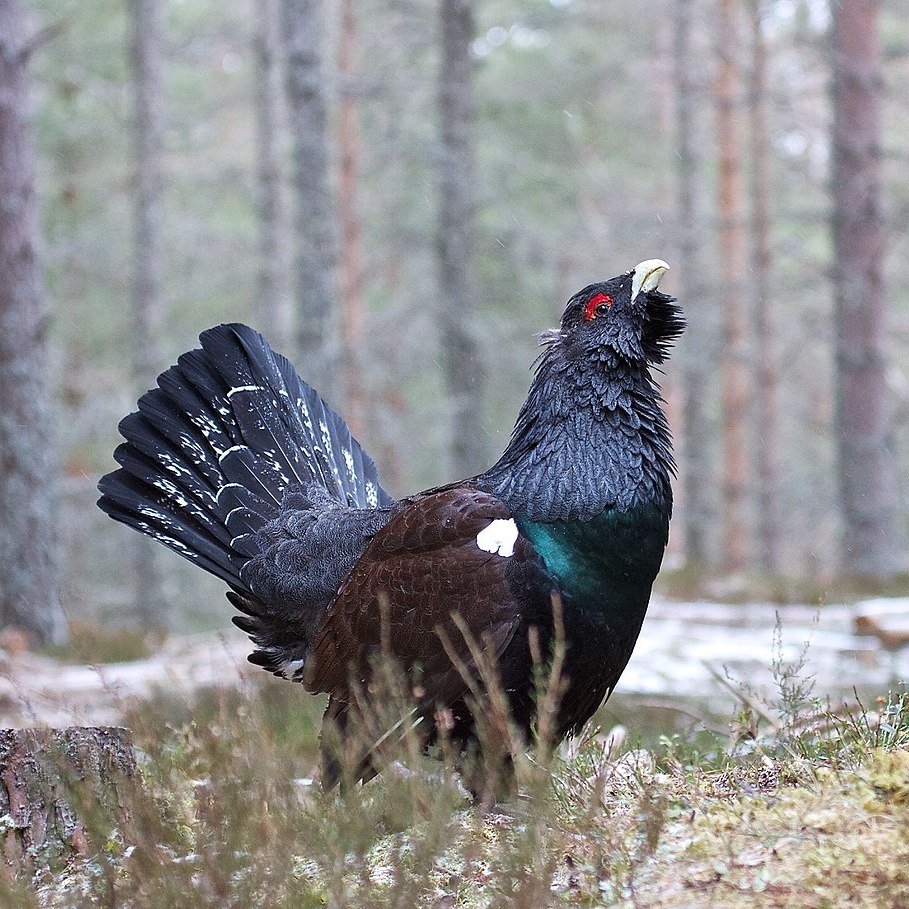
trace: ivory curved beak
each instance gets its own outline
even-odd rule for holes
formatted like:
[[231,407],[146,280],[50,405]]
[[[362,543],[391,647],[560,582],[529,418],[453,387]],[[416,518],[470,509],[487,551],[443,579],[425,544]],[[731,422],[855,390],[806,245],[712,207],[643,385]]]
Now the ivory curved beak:
[[633,303],[640,293],[655,290],[658,286],[662,277],[671,267],[666,262],[660,259],[649,259],[637,264],[633,270],[631,293],[631,299]]

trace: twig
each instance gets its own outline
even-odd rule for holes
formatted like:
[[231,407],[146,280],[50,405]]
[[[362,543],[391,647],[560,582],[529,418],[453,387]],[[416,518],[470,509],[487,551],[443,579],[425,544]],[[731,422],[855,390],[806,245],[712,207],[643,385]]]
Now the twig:
[[728,724],[723,723],[690,706],[683,706],[667,700],[653,699],[643,699],[633,698],[633,704],[638,707],[661,709],[676,712],[695,720],[702,724],[709,731],[720,734],[728,732]]
[[710,663],[705,660],[701,662],[712,676],[732,693],[746,706],[770,723],[774,731],[780,731],[785,727],[769,710],[763,703],[747,694],[733,684],[713,667]]
[[44,27],[37,32],[24,44],[20,50],[19,55],[23,60],[28,61],[34,52],[59,37],[62,33],[68,29],[69,24],[61,21]]

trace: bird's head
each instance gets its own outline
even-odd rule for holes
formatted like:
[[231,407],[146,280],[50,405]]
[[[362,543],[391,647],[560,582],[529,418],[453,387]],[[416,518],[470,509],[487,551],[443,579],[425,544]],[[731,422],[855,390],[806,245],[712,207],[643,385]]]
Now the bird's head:
[[670,265],[659,259],[650,259],[640,263],[631,270],[607,281],[589,285],[571,297],[562,316],[560,328],[541,337],[546,344],[559,343],[565,352],[585,357],[612,354],[629,363],[661,363],[667,356],[672,343],[684,330],[684,320],[674,298],[659,291],[657,286]]

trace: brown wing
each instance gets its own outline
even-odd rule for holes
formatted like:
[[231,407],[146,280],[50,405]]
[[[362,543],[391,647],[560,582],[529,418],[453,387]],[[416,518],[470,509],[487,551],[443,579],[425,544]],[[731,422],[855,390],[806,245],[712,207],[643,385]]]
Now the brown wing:
[[521,623],[520,603],[512,592],[527,567],[537,570],[538,560],[528,541],[512,534],[517,532],[507,507],[496,498],[466,486],[442,489],[410,501],[370,542],[327,611],[307,660],[305,684],[311,692],[326,691],[343,700],[348,694],[351,675],[363,682],[368,678],[371,659],[382,652],[384,611],[386,648],[407,671],[418,665],[422,668],[421,684],[430,701],[449,704],[465,693],[467,685],[446,654],[439,632],[445,634],[466,664],[472,665],[469,646],[452,617],[460,614],[472,637],[498,657],[509,643]]

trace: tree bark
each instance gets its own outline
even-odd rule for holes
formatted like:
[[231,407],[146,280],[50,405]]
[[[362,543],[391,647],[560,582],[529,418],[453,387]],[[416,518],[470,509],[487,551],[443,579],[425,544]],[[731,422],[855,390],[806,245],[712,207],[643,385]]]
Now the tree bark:
[[719,246],[719,271],[723,317],[722,405],[723,421],[723,563],[724,570],[736,572],[746,569],[748,552],[748,518],[747,513],[749,376],[747,343],[748,315],[744,297],[744,288],[747,265],[743,208],[742,146],[740,117],[742,100],[742,77],[739,57],[741,42],[738,24],[739,0],[718,0],[719,60],[716,84],[717,136],[719,159],[718,188]]
[[470,476],[486,465],[486,444],[482,416],[483,376],[474,329],[475,290],[474,269],[475,218],[475,172],[473,79],[470,49],[475,36],[471,0],[440,0],[442,62],[440,70],[438,103],[441,135],[441,152],[439,162],[439,185],[440,199],[438,246],[442,340],[444,350],[448,398],[451,409],[451,466],[457,476]]
[[35,188],[35,152],[28,111],[27,84],[28,47],[23,7],[18,0],[0,0],[0,567],[0,625],[21,625],[40,640],[58,642],[66,638],[66,625],[58,597],[59,570],[57,533],[58,483],[48,371],[48,330],[50,315],[37,254],[38,210]]
[[752,298],[755,350],[755,372],[757,501],[759,547],[757,561],[760,568],[775,575],[781,574],[783,570],[779,497],[780,474],[779,461],[779,372],[773,314],[772,285],[773,254],[771,241],[770,176],[769,170],[771,159],[767,75],[767,46],[763,29],[764,0],[750,0],[752,55],[750,98],[750,126],[752,177],[751,186],[752,218]]
[[833,165],[832,170],[837,389],[836,412],[839,465],[839,486],[843,523],[843,567],[848,573],[883,581],[904,566],[904,540],[899,517],[902,498],[896,471],[892,406],[886,387],[886,301],[882,273],[885,243],[881,174],[882,97],[882,49],[878,29],[878,2],[874,0],[842,0],[833,7]]
[[708,529],[711,522],[709,490],[711,483],[710,454],[707,443],[710,436],[707,412],[710,362],[706,354],[709,329],[709,295],[704,279],[703,251],[705,242],[704,216],[701,204],[703,181],[697,119],[699,59],[692,46],[694,0],[674,0],[673,52],[675,81],[678,243],[681,262],[677,277],[688,323],[686,342],[679,349],[682,375],[682,433],[680,458],[683,508],[681,512],[686,560],[690,564],[703,568],[709,561]]
[[360,136],[359,111],[355,88],[358,69],[357,52],[357,20],[354,0],[342,0],[340,42],[338,60],[340,73],[343,80],[339,117],[340,172],[339,189],[339,208],[341,227],[340,281],[341,288],[341,339],[345,397],[345,416],[354,435],[362,439],[366,409],[366,402],[361,355],[363,348],[365,327],[361,251],[361,230],[357,201],[360,161]]
[[0,814],[5,820],[0,837],[3,859],[11,876],[33,875],[36,870],[58,870],[72,855],[86,855],[101,844],[91,843],[92,830],[108,836],[113,828],[127,835],[131,819],[132,792],[139,784],[135,754],[126,729],[117,727],[71,727],[63,730],[37,729],[0,729]]
[[[141,394],[150,387],[160,366],[160,353],[156,338],[162,307],[163,241],[162,173],[163,155],[163,105],[161,49],[162,35],[162,10],[160,0],[129,0],[130,21],[129,54],[134,98],[133,121],[134,191],[132,273],[130,292],[130,322],[133,377],[137,393]],[[140,622],[146,628],[159,631],[167,627],[167,612],[158,563],[158,547],[150,540],[139,537],[134,540],[135,598]]]
[[256,131],[259,237],[259,266],[257,284],[258,315],[277,350],[290,350],[292,324],[287,252],[285,244],[286,229],[284,197],[283,136],[281,58],[281,32],[277,0],[258,0],[256,5],[257,31],[254,43],[257,63],[256,80]]
[[323,62],[324,12],[322,0],[283,0],[286,53],[286,86],[293,151],[293,184],[296,209],[294,287],[298,323],[296,331],[299,361],[322,393],[331,398],[339,389],[335,374],[337,341],[334,275],[337,256],[329,175],[329,147]]

